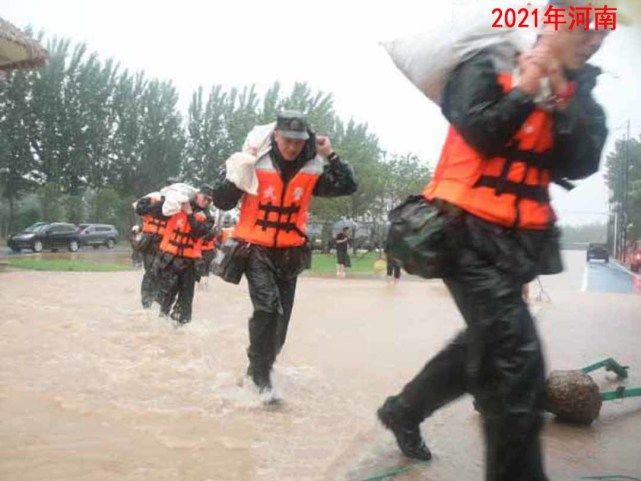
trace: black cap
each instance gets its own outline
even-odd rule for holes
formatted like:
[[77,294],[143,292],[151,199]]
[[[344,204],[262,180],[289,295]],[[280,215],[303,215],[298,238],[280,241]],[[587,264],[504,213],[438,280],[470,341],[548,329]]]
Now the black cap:
[[306,118],[303,113],[296,111],[289,110],[287,111],[283,111],[278,114],[276,125],[276,130],[283,136],[290,139],[301,140],[305,140],[309,139],[308,126]]
[[202,185],[199,190],[199,192],[210,198],[213,198],[213,187],[212,187],[209,185]]

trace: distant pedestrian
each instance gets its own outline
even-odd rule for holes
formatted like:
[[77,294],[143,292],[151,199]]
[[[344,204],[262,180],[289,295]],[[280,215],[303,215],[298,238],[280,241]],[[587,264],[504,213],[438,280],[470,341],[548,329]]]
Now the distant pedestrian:
[[345,269],[351,267],[351,260],[348,253],[348,249],[350,242],[350,231],[349,227],[344,227],[342,231],[335,238],[337,258],[337,277],[342,278],[346,278],[346,273]]
[[393,280],[396,284],[400,281],[401,273],[401,267],[397,260],[388,255],[387,258],[387,281],[390,282]]

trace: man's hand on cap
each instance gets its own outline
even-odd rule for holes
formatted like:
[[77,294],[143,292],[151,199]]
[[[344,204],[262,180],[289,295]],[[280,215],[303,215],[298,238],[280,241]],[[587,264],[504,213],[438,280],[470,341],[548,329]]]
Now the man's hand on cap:
[[322,136],[318,135],[316,138],[317,153],[325,158],[329,157],[333,151],[330,139],[326,136]]

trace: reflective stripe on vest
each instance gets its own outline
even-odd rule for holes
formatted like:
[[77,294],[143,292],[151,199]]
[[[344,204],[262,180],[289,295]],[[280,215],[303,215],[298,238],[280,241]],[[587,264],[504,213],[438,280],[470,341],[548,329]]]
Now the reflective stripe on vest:
[[[162,240],[159,247],[161,251],[177,256],[181,257],[194,259],[202,257],[201,244],[200,239],[196,239],[191,236],[191,228],[187,214],[183,212],[179,212],[171,217],[168,221]],[[196,213],[195,216],[198,221],[203,222],[207,219],[203,213]]]
[[142,231],[149,234],[157,234],[162,236],[164,232],[167,225],[167,220],[158,219],[148,214],[142,217],[143,222]]
[[241,206],[240,219],[233,232],[233,237],[250,243],[272,247],[288,247],[301,246],[307,242],[306,231],[309,206],[315,185],[323,171],[324,161],[320,156],[310,160],[285,186],[279,173],[274,166],[269,154],[265,154],[256,164],[256,172],[259,182],[258,195],[244,194]]
[[[493,158],[486,158],[467,143],[454,127],[450,126],[437,168],[431,181],[422,193],[428,200],[442,199],[488,221],[505,226],[529,229],[547,229],[555,219],[550,203],[548,187],[550,182],[549,166],[550,154],[553,144],[553,116],[537,107],[525,121],[501,155]],[[499,74],[498,80],[504,91],[510,92],[512,84],[512,74]]]

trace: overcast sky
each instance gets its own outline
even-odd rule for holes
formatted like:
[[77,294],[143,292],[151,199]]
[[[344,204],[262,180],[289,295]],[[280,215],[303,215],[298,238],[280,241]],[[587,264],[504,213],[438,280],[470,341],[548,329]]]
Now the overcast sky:
[[[374,2],[327,0],[320,2],[293,0],[164,1],[132,0],[91,1],[87,0],[0,0],[0,15],[20,27],[30,25],[51,35],[64,36],[86,44],[103,58],[112,57],[131,70],[143,70],[150,76],[173,80],[181,95],[181,105],[185,110],[192,91],[201,85],[207,90],[214,83],[231,87],[255,83],[262,92],[277,79],[287,87],[297,81],[308,81],[313,88],[334,93],[336,111],[342,116],[368,122],[386,150],[393,152],[414,152],[433,164],[438,160],[447,125],[437,108],[428,100],[394,67],[379,41],[436,27],[448,19],[452,2],[409,1],[401,0]],[[612,148],[614,138],[625,134],[624,124],[629,118],[633,135],[641,135],[641,36],[619,27],[592,61],[607,71],[600,79],[596,94],[606,109],[611,135],[605,152]],[[581,223],[605,219],[607,194],[602,175],[598,174],[585,181],[570,194],[554,189],[555,204],[562,223]],[[462,8],[485,1],[489,12],[500,0],[454,0]]]

